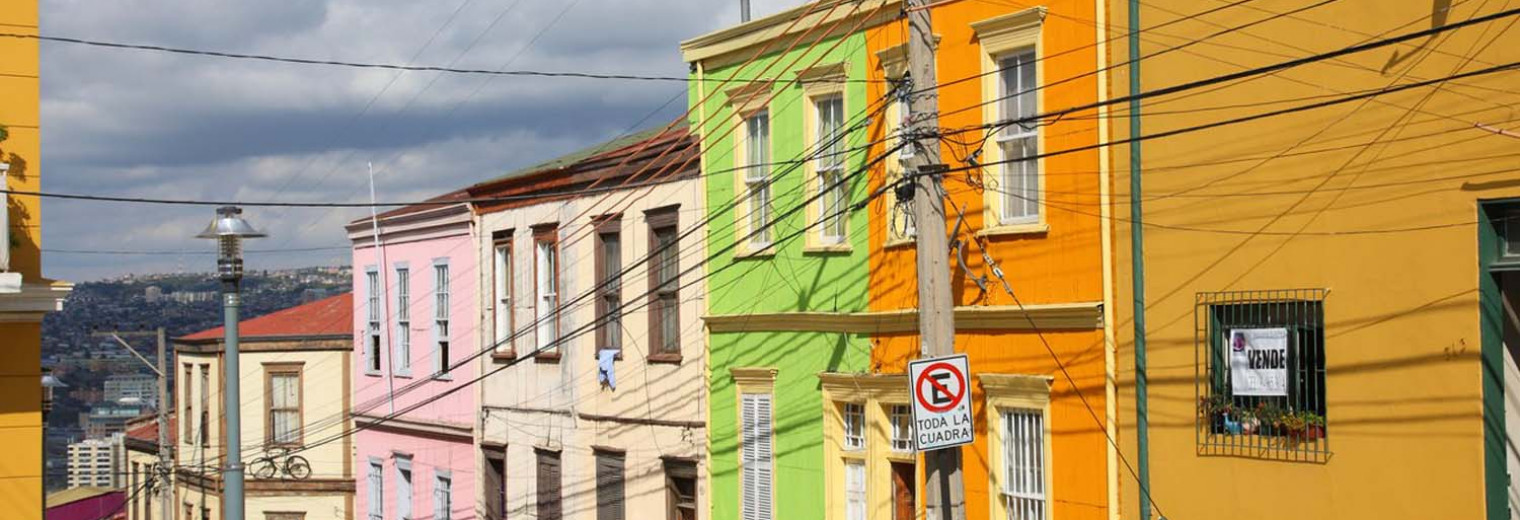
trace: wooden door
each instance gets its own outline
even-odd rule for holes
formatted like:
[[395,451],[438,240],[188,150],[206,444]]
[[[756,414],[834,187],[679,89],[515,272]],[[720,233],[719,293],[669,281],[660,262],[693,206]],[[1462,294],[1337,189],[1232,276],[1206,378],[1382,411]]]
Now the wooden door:
[[916,492],[915,479],[916,469],[914,463],[891,462],[893,489],[893,520],[911,520],[915,518],[916,510]]

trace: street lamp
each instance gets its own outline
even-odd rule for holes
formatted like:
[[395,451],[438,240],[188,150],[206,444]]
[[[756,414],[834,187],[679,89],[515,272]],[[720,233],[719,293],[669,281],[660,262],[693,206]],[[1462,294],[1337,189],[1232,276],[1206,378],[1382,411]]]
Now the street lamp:
[[223,498],[224,516],[227,520],[244,520],[244,475],[241,454],[239,357],[238,344],[238,329],[240,298],[240,282],[243,274],[242,243],[244,239],[266,237],[265,233],[257,231],[241,217],[242,210],[234,206],[224,206],[216,209],[216,215],[208,226],[197,238],[216,239],[218,244],[218,274],[221,281],[224,307],[224,405],[226,449],[225,465],[222,470],[225,494]]

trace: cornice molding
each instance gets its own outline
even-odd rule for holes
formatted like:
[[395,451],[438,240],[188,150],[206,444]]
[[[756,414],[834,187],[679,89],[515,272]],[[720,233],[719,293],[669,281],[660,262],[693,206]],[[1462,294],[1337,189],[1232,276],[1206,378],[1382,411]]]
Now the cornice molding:
[[20,283],[19,291],[0,293],[0,323],[31,323],[40,322],[45,313],[62,310],[64,300],[72,291],[74,287],[72,283],[42,279],[37,281]]
[[[815,312],[790,312],[729,315],[711,315],[703,318],[710,332],[716,333],[739,332],[812,332],[868,334],[912,333],[918,330],[918,314],[916,309],[873,311],[853,313]],[[956,307],[955,312],[955,325],[958,330],[992,330],[1015,331],[1048,330],[1093,330],[1102,328],[1102,302],[1073,303],[1009,306]]]

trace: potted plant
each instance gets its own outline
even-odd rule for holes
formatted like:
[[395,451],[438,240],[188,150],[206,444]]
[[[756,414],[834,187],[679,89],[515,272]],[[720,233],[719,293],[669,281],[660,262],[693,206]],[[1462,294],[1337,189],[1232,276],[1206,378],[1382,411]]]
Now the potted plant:
[[1304,438],[1306,430],[1306,423],[1302,413],[1291,413],[1285,415],[1282,420],[1283,428],[1290,440],[1298,441]]
[[1302,419],[1304,422],[1304,440],[1317,440],[1324,437],[1325,433],[1325,419],[1320,415],[1310,412],[1301,412]]

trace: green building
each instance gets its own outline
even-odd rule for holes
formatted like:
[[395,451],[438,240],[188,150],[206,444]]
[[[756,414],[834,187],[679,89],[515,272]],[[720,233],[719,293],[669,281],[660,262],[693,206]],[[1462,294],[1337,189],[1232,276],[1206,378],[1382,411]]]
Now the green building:
[[692,129],[700,137],[708,223],[708,351],[710,510],[714,519],[821,518],[825,505],[823,398],[818,375],[824,372],[868,372],[870,337],[841,331],[838,314],[867,311],[868,215],[848,208],[869,198],[866,167],[871,122],[881,103],[867,97],[867,30],[898,17],[901,2],[825,0],[682,42],[683,58],[693,66],[690,98]]

